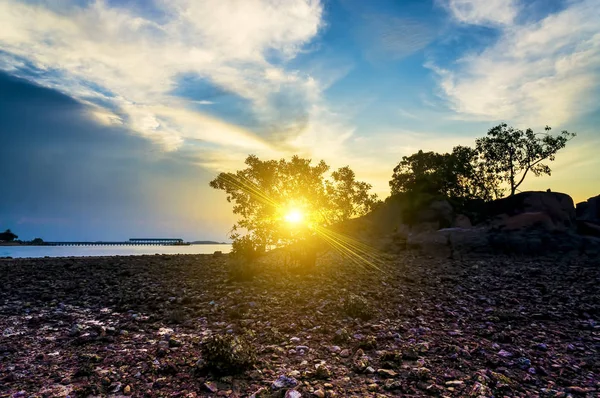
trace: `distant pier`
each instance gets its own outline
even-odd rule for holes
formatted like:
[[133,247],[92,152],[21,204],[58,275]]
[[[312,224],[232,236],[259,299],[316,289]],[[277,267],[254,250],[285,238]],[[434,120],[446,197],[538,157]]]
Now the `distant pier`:
[[159,246],[168,246],[189,245],[189,243],[185,243],[183,239],[177,238],[133,238],[126,241],[109,242],[105,241],[83,242],[44,242],[44,245],[49,246],[139,246],[143,245],[146,246],[150,245]]

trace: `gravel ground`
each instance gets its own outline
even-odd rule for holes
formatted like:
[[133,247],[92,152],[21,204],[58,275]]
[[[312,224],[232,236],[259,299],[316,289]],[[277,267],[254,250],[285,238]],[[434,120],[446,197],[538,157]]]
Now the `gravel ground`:
[[[63,396],[158,396],[181,397],[212,396],[299,397],[454,396],[458,397],[549,396],[600,397],[600,261],[584,257],[540,258],[483,258],[458,261],[424,257],[408,252],[397,255],[384,255],[380,270],[366,270],[332,253],[319,258],[317,269],[309,274],[289,271],[275,255],[265,259],[258,276],[247,282],[229,281],[227,256],[197,255],[82,258],[8,259],[0,261],[0,397]],[[242,336],[257,357],[252,368],[235,375],[214,374],[202,352],[206,341],[216,334]]]

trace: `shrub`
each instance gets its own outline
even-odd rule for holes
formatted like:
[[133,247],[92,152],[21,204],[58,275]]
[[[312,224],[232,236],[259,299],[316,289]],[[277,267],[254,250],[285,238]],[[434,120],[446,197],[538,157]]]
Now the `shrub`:
[[353,318],[358,318],[362,320],[369,320],[372,316],[372,309],[370,305],[367,300],[363,297],[355,294],[349,294],[346,298],[343,304],[343,309],[345,313],[349,316]]
[[202,344],[201,351],[204,362],[204,368],[219,374],[235,374],[251,368],[256,361],[256,356],[253,347],[242,337],[230,335],[214,335]]

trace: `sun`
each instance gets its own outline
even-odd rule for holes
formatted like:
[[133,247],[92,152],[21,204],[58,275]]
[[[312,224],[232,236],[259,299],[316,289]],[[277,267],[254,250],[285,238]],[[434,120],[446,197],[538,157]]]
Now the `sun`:
[[304,214],[298,209],[290,209],[284,217],[285,221],[291,224],[297,224],[301,223],[304,219]]

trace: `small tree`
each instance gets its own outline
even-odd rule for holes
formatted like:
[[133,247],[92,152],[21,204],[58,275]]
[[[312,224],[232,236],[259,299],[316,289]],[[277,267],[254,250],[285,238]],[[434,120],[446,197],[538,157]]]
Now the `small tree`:
[[18,239],[18,236],[13,233],[12,232],[9,228],[5,232],[1,233],[0,234],[0,241],[3,241],[12,242],[17,239]]
[[487,171],[497,176],[500,181],[507,183],[510,187],[510,196],[514,195],[518,188],[522,184],[529,172],[536,176],[551,175],[551,168],[542,161],[554,161],[556,153],[565,146],[570,139],[577,135],[563,130],[559,136],[553,136],[548,133],[552,129],[546,125],[545,133],[534,133],[531,128],[524,131],[509,127],[504,123],[489,130],[487,136],[476,140],[476,147],[485,163]]
[[239,221],[233,226],[230,237],[233,241],[233,253],[241,255],[251,260],[269,248],[294,244],[314,247],[313,241],[317,230],[348,219],[366,214],[377,202],[377,196],[369,193],[371,185],[356,180],[354,172],[348,167],[344,167],[332,173],[330,178],[325,177],[330,167],[323,161],[313,166],[310,159],[305,159],[295,156],[288,161],[284,159],[263,161],[251,154],[245,161],[247,167],[234,173],[221,173],[210,183],[210,187],[226,191],[228,202],[234,202],[233,213],[240,216]]

